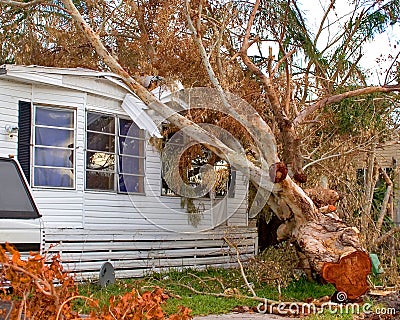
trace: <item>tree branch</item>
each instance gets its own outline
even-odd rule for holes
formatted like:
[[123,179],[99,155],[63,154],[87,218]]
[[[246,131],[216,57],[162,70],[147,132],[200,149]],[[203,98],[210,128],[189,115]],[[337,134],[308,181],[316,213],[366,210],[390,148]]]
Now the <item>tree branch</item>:
[[346,154],[349,154],[355,151],[353,150],[349,150],[349,151],[342,153],[335,154],[320,158],[313,161],[309,163],[307,163],[304,167],[303,165],[303,170],[305,170],[309,167],[314,165],[320,162],[328,160],[333,158],[340,157]]
[[[314,310],[310,309],[310,304],[302,302],[287,302],[274,300],[263,298],[256,296],[250,296],[239,294],[241,293],[233,294],[222,293],[206,292],[200,291],[188,285],[180,283],[175,284],[189,290],[196,294],[201,295],[206,295],[210,296],[219,297],[241,299],[246,299],[260,302],[264,304],[267,308],[266,313],[270,312],[278,315],[282,315],[282,311],[287,312],[284,314],[291,315],[303,315],[308,313],[306,312],[314,312]],[[315,312],[321,312],[323,307],[329,306],[334,310],[339,307],[336,303],[328,304],[330,303],[312,302],[315,307]],[[282,305],[293,306],[290,308],[283,309],[277,307]],[[261,310],[264,311],[262,308],[261,306]],[[297,306],[297,308],[293,307]]]
[[235,119],[240,121],[247,129],[250,132],[264,158],[259,160],[263,163],[264,159],[269,165],[276,162],[280,162],[276,155],[274,148],[276,144],[275,138],[271,129],[261,117],[261,116],[250,111],[249,113],[245,107],[244,109],[242,104],[229,103],[225,93],[215,73],[208,57],[200,36],[196,29],[190,16],[190,1],[186,0],[186,17],[190,31],[194,34],[194,39],[198,47],[201,58],[209,78],[214,87],[217,91],[223,104],[224,109],[223,111],[230,115]]
[[389,82],[389,79],[390,71],[396,64],[397,62],[398,64],[398,60],[400,56],[400,50],[395,57],[393,57],[391,65],[387,68],[387,72],[385,76],[384,82],[385,84]]
[[76,295],[69,298],[64,301],[59,308],[57,313],[56,320],[59,320],[61,315],[62,310],[65,305],[71,301],[78,298],[93,302],[95,302],[96,301],[88,297],[80,295]]
[[250,39],[250,33],[258,8],[260,4],[260,0],[257,0],[254,6],[247,25],[246,32],[240,51],[240,55],[242,59],[245,64],[255,75],[259,77],[262,82],[267,93],[268,98],[271,104],[272,109],[276,118],[277,118],[278,122],[284,120],[288,120],[286,116],[281,109],[279,99],[276,91],[272,82],[271,78],[266,76],[251,60],[248,56],[247,52],[250,46],[249,37]]
[[384,243],[385,242],[391,237],[395,235],[396,233],[400,233],[400,227],[395,227],[397,228],[394,228],[389,231],[381,237],[375,242],[375,246],[377,247]]
[[334,7],[335,0],[331,0],[329,5],[327,9],[326,9],[319,25],[319,28],[315,37],[314,42],[314,46],[316,47],[317,42],[324,28],[324,24],[327,18],[329,13]]
[[295,126],[299,125],[306,120],[306,118],[316,111],[326,106],[334,103],[338,103],[342,101],[347,98],[355,97],[367,94],[376,93],[385,93],[397,91],[400,91],[400,84],[395,84],[397,85],[377,86],[362,88],[350,91],[332,96],[324,98],[318,101],[302,111],[299,114],[294,120],[293,122]]
[[24,8],[32,6],[46,2],[46,0],[35,0],[27,2],[23,2],[11,0],[0,0],[0,4],[2,4],[17,7]]
[[246,28],[246,32],[243,40],[242,49],[246,51],[247,51],[250,46],[249,39],[250,41],[250,36],[252,25],[253,27],[255,17],[257,13],[260,4],[260,0],[256,0],[251,14]]
[[285,56],[280,59],[275,66],[271,73],[272,75],[276,73],[278,70],[281,64],[290,57],[298,50],[296,49],[292,49],[291,51],[285,54]]
[[379,232],[381,232],[383,224],[384,219],[388,211],[388,205],[391,198],[392,197],[393,183],[392,181],[385,171],[380,166],[379,168],[379,172],[383,177],[387,186],[387,187],[381,207],[380,213],[376,224],[376,228],[377,228]]
[[237,261],[239,265],[242,277],[247,287],[254,297],[256,297],[257,296],[254,290],[248,281],[247,277],[244,270],[243,265],[241,262],[240,258],[240,254],[239,250],[236,245],[235,245],[229,240],[225,237],[223,237],[223,239],[230,247],[235,249],[237,257]]
[[251,179],[259,186],[268,190],[277,190],[280,188],[274,185],[269,179],[265,179],[265,171],[255,165],[242,155],[239,154],[218,139],[212,134],[190,120],[186,118],[159,100],[130,75],[108,51],[103,44],[98,36],[83,18],[71,0],[62,0],[63,4],[69,12],[72,18],[77,24],[107,66],[115,73],[120,76],[130,89],[150,108],[178,127],[185,128],[186,132],[191,138],[204,144],[213,152],[223,159],[229,159],[237,169],[243,172],[249,172]]
[[98,34],[100,35],[104,33],[105,31],[105,27],[108,21],[114,16],[116,11],[120,8],[123,3],[122,1],[121,3],[117,4],[110,14],[103,20],[97,31]]
[[[296,181],[305,182],[307,178],[302,170],[302,165],[300,147],[300,143],[296,132],[292,122],[284,108],[290,103],[290,95],[291,87],[288,68],[286,68],[286,96],[283,100],[284,106],[281,105],[279,93],[274,84],[274,74],[271,73],[269,77],[265,75],[261,69],[250,59],[247,53],[249,46],[250,31],[254,22],[257,11],[259,7],[260,1],[256,1],[251,14],[247,25],[246,32],[240,51],[241,58],[244,63],[251,72],[260,79],[267,96],[274,116],[281,135],[281,140],[285,142],[283,150],[283,161],[288,168],[290,173]],[[282,51],[282,46],[280,46],[280,50]]]

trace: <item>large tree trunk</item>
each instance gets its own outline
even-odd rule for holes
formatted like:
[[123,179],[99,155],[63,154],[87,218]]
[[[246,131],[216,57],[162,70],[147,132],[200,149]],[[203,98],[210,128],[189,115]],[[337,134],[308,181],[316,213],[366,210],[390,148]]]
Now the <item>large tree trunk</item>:
[[330,205],[318,208],[311,202],[310,198],[305,195],[303,190],[288,178],[281,183],[282,189],[280,195],[292,210],[294,214],[295,224],[287,224],[286,233],[294,237],[314,270],[320,273],[323,279],[335,285],[337,291],[344,292],[348,299],[355,299],[364,294],[368,289],[367,277],[371,270],[371,262],[369,256],[360,243],[359,232],[357,228],[348,226],[333,212],[329,209],[335,210],[336,208]]
[[319,271],[323,278],[327,281],[334,284],[337,290],[346,293],[348,299],[356,299],[368,290],[367,276],[371,270],[371,263],[368,255],[359,244],[359,233],[357,229],[349,227],[333,214],[329,214],[319,214],[317,218],[297,227],[295,231],[297,241],[301,248],[306,254],[313,269]]
[[[271,164],[271,161],[279,161],[276,151],[276,147],[270,145],[275,139],[269,138],[273,132],[257,113],[238,115],[247,124],[247,128],[255,131],[253,136],[258,137],[263,146],[261,150],[264,157],[262,163],[268,162],[270,166],[269,170],[255,165],[220,141],[215,136],[173,110],[158,100],[126,72],[120,64],[110,54],[104,46],[98,36],[83,19],[71,0],[63,0],[64,5],[84,34],[92,44],[99,55],[110,68],[114,72],[119,75],[136,95],[152,109],[167,119],[179,128],[186,128],[186,132],[190,137],[203,144],[223,159],[229,159],[235,168],[248,172],[251,180],[261,188],[272,192],[276,198],[283,199],[293,214],[292,224],[288,224],[287,233],[295,237],[299,245],[315,270],[320,273],[324,279],[335,284],[338,291],[343,291],[351,298],[355,298],[364,293],[367,289],[366,277],[370,269],[370,262],[368,256],[363,250],[360,244],[357,230],[347,226],[337,217],[326,215],[318,209],[304,191],[287,176],[286,166],[281,163]],[[234,111],[240,113],[240,109]],[[354,281],[357,277],[360,281]],[[348,276],[350,271],[352,277]]]

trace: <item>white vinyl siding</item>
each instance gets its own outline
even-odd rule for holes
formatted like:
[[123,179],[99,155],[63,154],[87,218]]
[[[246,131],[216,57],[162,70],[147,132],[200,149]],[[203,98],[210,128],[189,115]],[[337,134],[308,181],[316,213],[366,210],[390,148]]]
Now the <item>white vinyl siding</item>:
[[18,133],[11,136],[5,131],[5,126],[18,127],[18,103],[20,100],[31,101],[31,85],[21,84],[16,83],[1,79],[0,80],[0,150],[0,155],[7,157],[10,155],[17,155],[17,149]]
[[[6,124],[17,125],[18,121],[18,100],[31,101],[34,96],[33,104],[51,104],[59,106],[73,106],[75,111],[76,141],[75,156],[75,190],[62,190],[37,188],[33,189],[34,195],[42,214],[45,225],[51,227],[76,228],[85,228],[96,230],[107,228],[116,232],[120,230],[168,230],[180,232],[197,232],[201,230],[207,230],[217,225],[213,221],[213,217],[216,213],[216,206],[222,206],[221,201],[225,201],[217,199],[213,201],[207,198],[195,201],[196,205],[205,209],[197,226],[190,225],[187,209],[182,206],[180,197],[168,197],[160,196],[161,186],[161,162],[159,151],[149,143],[144,144],[144,166],[145,174],[143,194],[116,194],[116,190],[112,192],[98,192],[94,190],[85,190],[86,116],[87,110],[104,114],[110,113],[108,105],[112,106],[111,114],[117,118],[128,119],[121,106],[121,101],[67,89],[55,88],[48,86],[15,84],[7,81],[0,81],[0,89],[3,88],[0,100],[7,100],[0,112],[8,115],[0,119],[3,129]],[[234,196],[226,199],[227,215],[227,225],[240,226],[247,226],[246,208],[247,204],[247,182],[241,173],[237,171]],[[4,134],[0,138],[6,140],[10,148],[3,148],[8,145],[2,141],[2,151],[8,150],[3,155],[16,154],[16,137],[10,138]],[[88,99],[97,105],[88,105]]]
[[75,168],[74,177],[74,189],[33,187],[33,192],[35,200],[43,217],[44,227],[83,228],[84,224],[84,196],[83,192],[84,178],[84,158],[85,116],[84,110],[86,102],[86,93],[74,90],[44,85],[32,84],[30,90],[32,97],[32,101],[34,105],[56,106],[63,110],[71,110],[75,113],[74,163]]

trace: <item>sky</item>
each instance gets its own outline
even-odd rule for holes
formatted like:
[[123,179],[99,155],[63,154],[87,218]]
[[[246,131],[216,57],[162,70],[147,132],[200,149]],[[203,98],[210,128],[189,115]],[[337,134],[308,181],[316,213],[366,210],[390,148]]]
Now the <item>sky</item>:
[[[385,71],[390,66],[391,62],[390,60],[382,61],[389,56],[387,55],[396,56],[400,49],[400,27],[398,22],[395,26],[390,26],[385,33],[377,35],[374,40],[365,45],[363,55],[360,62],[363,67],[369,71],[369,79],[370,84],[383,84]],[[305,13],[309,23],[316,31],[318,27],[317,23],[321,20],[324,10],[322,9],[327,7],[330,1],[324,0],[299,0],[299,6]],[[328,21],[332,22],[337,20],[337,18],[345,16],[351,12],[352,8],[349,4],[349,0],[336,0],[334,12],[328,16]],[[330,28],[330,33],[331,35],[340,30],[345,20],[344,18]],[[326,32],[321,35],[321,45],[327,40],[329,36],[328,32]],[[381,62],[377,63],[378,58]]]

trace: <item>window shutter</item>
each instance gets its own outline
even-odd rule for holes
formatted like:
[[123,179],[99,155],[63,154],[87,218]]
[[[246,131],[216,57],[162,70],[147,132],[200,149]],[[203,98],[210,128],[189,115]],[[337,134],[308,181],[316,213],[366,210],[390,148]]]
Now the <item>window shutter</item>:
[[28,182],[30,185],[30,162],[31,132],[31,128],[32,110],[30,102],[23,101],[19,101],[19,105],[18,132],[18,155],[17,157],[20,164]]

